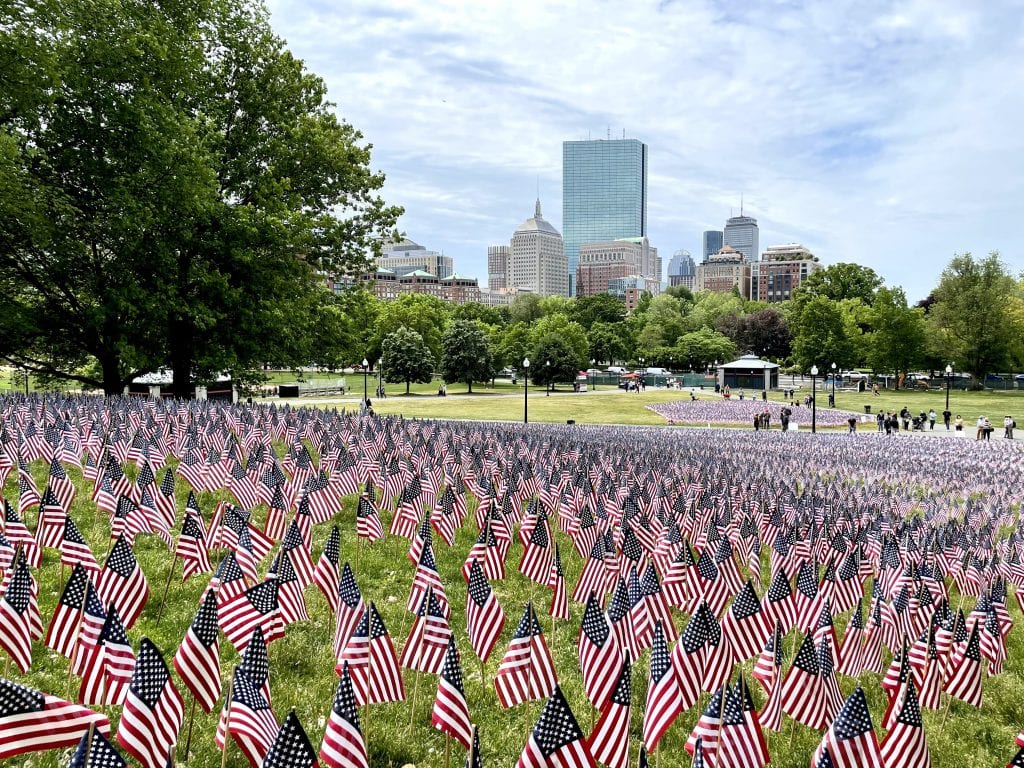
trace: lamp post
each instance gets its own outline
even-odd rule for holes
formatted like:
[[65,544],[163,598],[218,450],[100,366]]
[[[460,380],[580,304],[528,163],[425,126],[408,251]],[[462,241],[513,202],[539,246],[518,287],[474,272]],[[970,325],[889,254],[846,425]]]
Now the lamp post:
[[377,390],[377,395],[379,398],[383,398],[382,367],[381,369],[382,360],[378,360],[376,364],[377,370],[378,385]]
[[545,360],[545,376],[547,379],[546,396],[550,396],[552,385],[550,362],[550,360]]
[[363,399],[364,407],[367,400],[367,385],[368,361],[365,357],[362,361],[364,384],[364,397]]
[[834,408],[836,407],[835,396],[836,378],[837,370],[837,366],[835,362],[831,363],[832,379],[832,400],[831,407]]
[[[946,378],[946,393],[945,410],[949,412],[949,403],[951,384],[953,369],[952,364],[948,364],[945,368]],[[948,430],[948,418],[945,422]]]
[[530,361],[527,357],[523,359],[524,379],[524,424],[528,423],[528,370],[530,365]]
[[[597,378],[596,374],[593,374],[594,378],[593,385],[593,389],[596,393],[597,387]],[[595,366],[596,362],[596,359],[591,359],[590,364],[591,362],[591,369],[596,370]]]
[[644,381],[645,369],[645,357],[639,357],[640,369],[640,375],[637,384],[637,391],[639,394],[642,385]]
[[816,432],[816,377],[818,373],[818,369],[816,365],[812,365],[810,372],[812,380],[812,434]]

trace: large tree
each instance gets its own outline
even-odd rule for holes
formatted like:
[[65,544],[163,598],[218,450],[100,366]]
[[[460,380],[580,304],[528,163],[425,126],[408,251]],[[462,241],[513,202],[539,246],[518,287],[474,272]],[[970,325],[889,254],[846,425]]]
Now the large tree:
[[461,381],[467,384],[469,393],[472,393],[473,381],[485,382],[494,377],[495,369],[486,331],[480,323],[469,320],[456,320],[451,324],[442,337],[442,355],[440,371],[445,380],[450,382]]
[[897,377],[916,369],[927,357],[924,309],[908,306],[903,288],[883,288],[877,292],[870,314],[873,331],[867,337],[867,360],[875,372],[894,373]]
[[437,297],[426,294],[406,293],[401,295],[395,300],[382,303],[374,331],[369,341],[368,359],[372,361],[381,354],[384,338],[403,327],[416,331],[423,339],[435,360],[440,359],[442,352],[441,340],[443,331],[448,322],[450,306]]
[[557,333],[549,333],[537,341],[531,361],[530,371],[532,380],[535,385],[553,385],[559,382],[570,383],[575,381],[579,370],[577,352],[567,340]]
[[933,295],[935,300],[929,312],[932,348],[956,363],[957,369],[968,371],[982,382],[987,373],[998,370],[1008,362],[1008,353],[1023,331],[1012,309],[1015,299],[1020,296],[1020,287],[1008,272],[996,251],[985,258],[976,261],[970,253],[955,256],[943,272]]
[[858,264],[841,262],[814,272],[805,279],[795,292],[794,301],[800,306],[812,298],[822,297],[835,301],[847,299],[859,299],[865,304],[870,306],[873,302],[877,290],[882,286],[883,280],[873,269]]
[[309,350],[308,336],[322,323],[325,301],[315,293],[323,275],[356,271],[390,231],[399,212],[376,196],[384,177],[369,170],[369,150],[358,131],[335,118],[323,81],[307,72],[270,30],[265,9],[250,0],[200,0],[190,4],[127,2],[123,0],[28,0],[0,26],[0,78],[0,279],[7,305],[0,315],[0,354],[37,374],[77,381],[114,393],[139,373],[171,365],[176,395],[188,395],[192,385],[222,370],[243,371],[265,361],[299,363]]
[[854,330],[840,305],[824,296],[815,296],[808,301],[800,313],[794,334],[792,351],[795,363],[803,370],[809,370],[813,364],[823,370],[834,362],[841,369],[852,367],[856,361],[856,350],[855,341],[851,336]]
[[429,383],[432,378],[435,360],[429,348],[420,334],[408,328],[401,327],[384,338],[382,345],[381,370],[384,380],[388,382],[404,382],[406,386],[406,394],[410,393],[410,383]]

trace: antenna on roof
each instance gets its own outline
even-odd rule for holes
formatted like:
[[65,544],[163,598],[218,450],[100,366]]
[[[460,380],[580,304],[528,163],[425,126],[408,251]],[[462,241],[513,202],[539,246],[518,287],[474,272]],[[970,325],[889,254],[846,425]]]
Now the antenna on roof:
[[606,137],[609,141],[610,139],[610,125],[608,125],[606,131]]
[[742,218],[743,214],[743,194],[741,191],[741,206],[740,215]]
[[625,128],[623,128],[622,135],[623,140],[627,139],[626,138],[626,132]]

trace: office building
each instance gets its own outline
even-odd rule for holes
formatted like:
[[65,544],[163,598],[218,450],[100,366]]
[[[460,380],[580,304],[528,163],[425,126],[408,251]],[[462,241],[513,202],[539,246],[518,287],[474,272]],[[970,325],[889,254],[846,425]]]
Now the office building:
[[696,266],[694,285],[694,291],[707,291],[723,293],[729,293],[736,290],[742,298],[749,298],[751,266],[745,259],[742,253],[728,245],[724,245],[717,254],[712,255],[707,261]]
[[408,239],[405,239],[398,243],[390,243],[385,245],[377,264],[378,268],[392,271],[401,276],[417,271],[427,272],[441,279],[447,278],[453,274],[454,270],[452,257],[430,250]]
[[751,265],[750,286],[750,299],[770,303],[781,302],[790,299],[798,286],[810,275],[822,268],[817,257],[801,244],[788,244],[784,245],[769,246],[761,256],[761,260]]
[[512,237],[506,264],[506,289],[526,290],[542,295],[568,295],[569,283],[563,240],[558,231],[542,217],[541,204],[537,199],[534,217],[528,219],[517,228]]
[[702,242],[702,260],[705,261],[712,255],[717,254],[724,244],[723,239],[723,232],[716,230],[703,231]]
[[743,254],[745,261],[750,262],[757,260],[759,254],[758,227],[756,219],[743,215],[741,210],[741,215],[729,218],[726,223],[723,235],[723,246],[728,246]]
[[644,292],[649,290],[649,283],[644,277],[637,275],[629,275],[609,281],[608,294],[623,301],[627,312],[633,312],[638,306]]
[[488,289],[492,291],[498,291],[506,289],[508,285],[507,275],[510,252],[510,246],[505,245],[488,246],[487,255],[488,283]]
[[576,279],[577,285],[577,296],[586,296],[609,292],[610,281],[630,276],[638,276],[643,280],[644,289],[655,295],[661,292],[661,260],[655,247],[651,246],[647,238],[626,238],[605,242],[580,244]]
[[647,235],[647,198],[648,150],[644,143],[634,139],[569,141],[563,143],[563,233],[570,295],[575,295],[575,283],[580,247],[583,243],[598,243],[624,238],[639,238]]
[[694,287],[694,282],[696,271],[696,265],[690,253],[684,249],[676,252],[673,256],[669,263],[668,274],[668,280],[669,286],[682,286],[692,291]]

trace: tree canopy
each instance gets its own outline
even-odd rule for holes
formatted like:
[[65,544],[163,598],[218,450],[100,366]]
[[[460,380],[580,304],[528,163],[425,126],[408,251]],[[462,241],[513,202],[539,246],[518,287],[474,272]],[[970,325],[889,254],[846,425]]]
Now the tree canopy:
[[383,379],[388,382],[405,382],[408,395],[411,382],[428,383],[432,380],[435,360],[425,341],[418,332],[402,326],[384,338],[382,345],[381,368]]
[[442,346],[443,350],[440,371],[446,381],[458,381],[465,382],[471,394],[473,381],[486,382],[494,376],[495,367],[486,332],[480,323],[468,320],[456,320],[448,327],[442,338]]
[[6,76],[0,95],[0,278],[7,305],[0,315],[0,355],[34,373],[118,392],[136,375],[171,365],[176,395],[187,395],[193,384],[226,369],[237,372],[268,362],[300,363],[329,305],[317,292],[324,273],[353,273],[392,231],[399,212],[377,196],[384,177],[369,170],[369,149],[356,129],[336,119],[322,80],[304,69],[271,30],[263,7],[247,0],[202,0],[191,4],[69,0],[33,4],[33,12],[0,29]]

